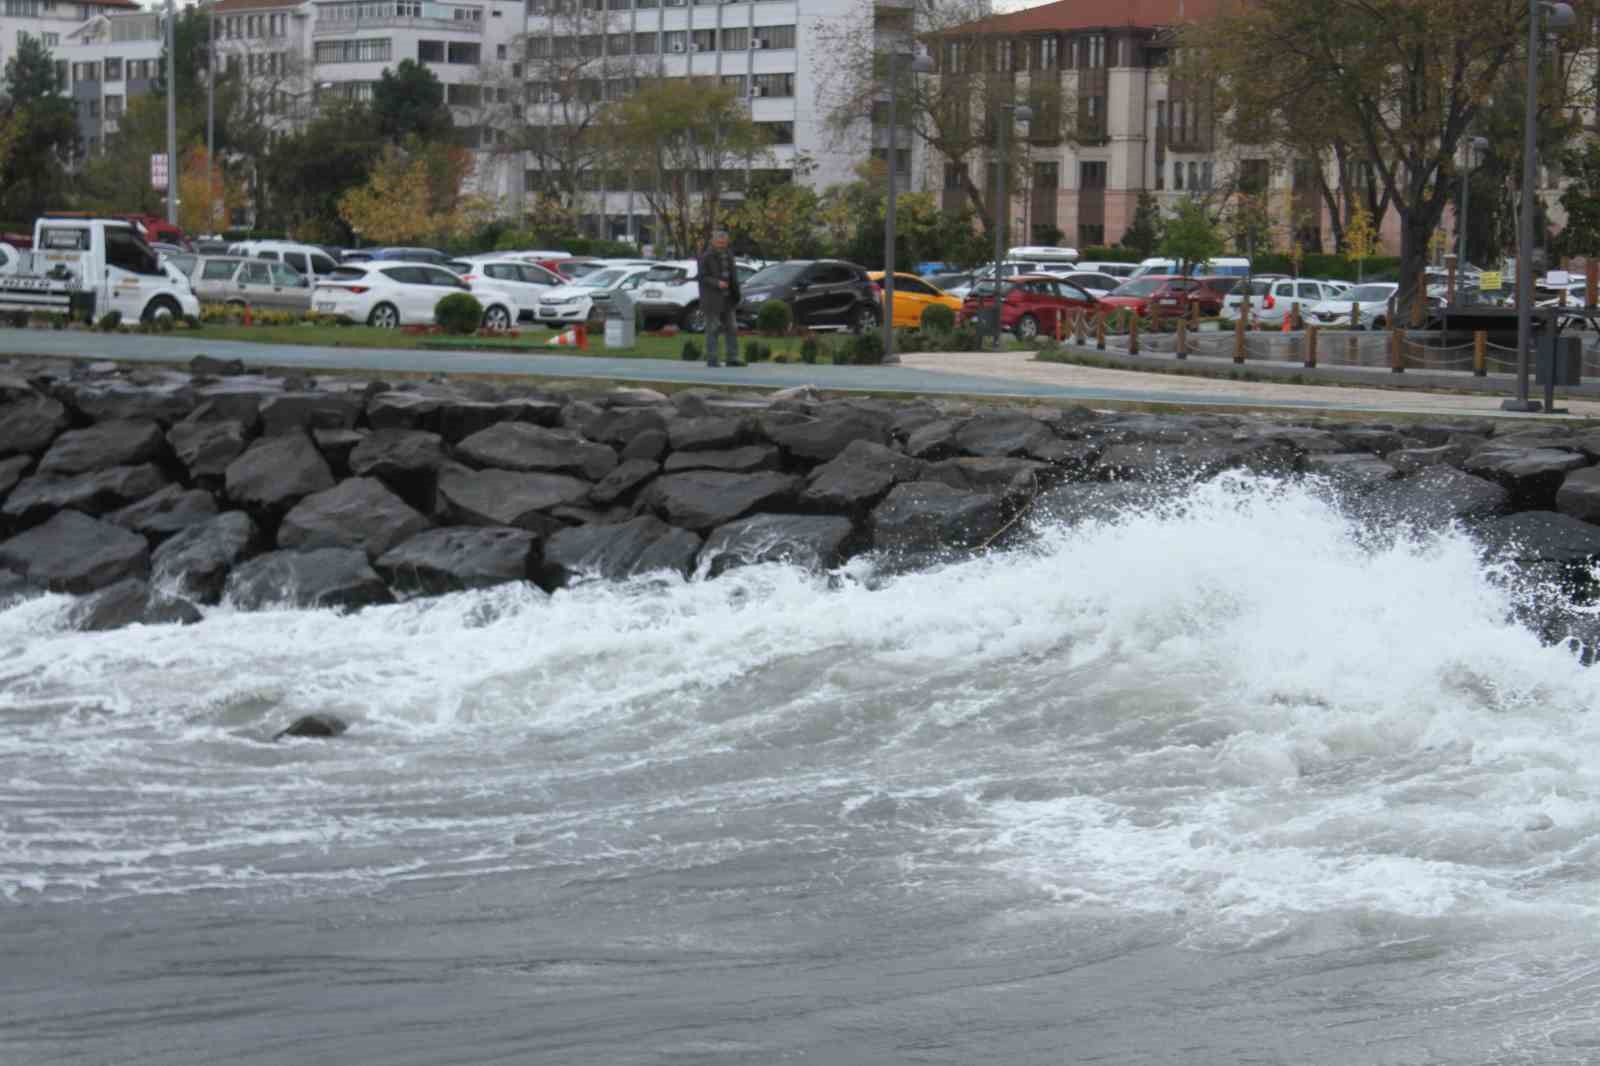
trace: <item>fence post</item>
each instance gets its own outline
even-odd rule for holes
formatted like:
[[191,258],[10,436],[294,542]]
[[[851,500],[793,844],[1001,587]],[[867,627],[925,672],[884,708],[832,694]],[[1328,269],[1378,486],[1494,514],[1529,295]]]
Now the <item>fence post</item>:
[[1096,345],[1097,349],[1103,351],[1106,347],[1106,315],[1103,310],[1097,318],[1096,327]]
[[1304,328],[1304,324],[1299,302],[1297,299],[1291,306],[1291,330],[1299,331]]
[[1310,325],[1306,331],[1306,348],[1305,367],[1313,369],[1317,368],[1317,351],[1319,328],[1315,325]]
[[1347,338],[1347,356],[1348,364],[1354,366],[1361,366],[1360,338],[1352,335]]
[[1391,373],[1399,374],[1404,372],[1403,348],[1405,333],[1403,328],[1396,326],[1391,330],[1390,347]]
[[[1245,362],[1245,317],[1241,316],[1235,323],[1235,337],[1233,359],[1234,364],[1241,364]],[[1245,309],[1247,316],[1248,310],[1248,305]]]
[[1597,287],[1600,287],[1600,259],[1592,255],[1586,259],[1585,274],[1586,281],[1585,304],[1586,308],[1592,308],[1596,305],[1597,297]]
[[1175,355],[1177,359],[1184,360],[1187,356],[1187,330],[1188,322],[1186,318],[1180,317],[1177,321],[1175,344]]
[[1351,329],[1358,331],[1361,327],[1359,303],[1352,300],[1351,311]]
[[1083,310],[1079,310],[1074,319],[1074,329],[1075,343],[1080,346],[1084,345],[1087,340],[1087,312]]
[[1474,343],[1474,376],[1485,377],[1487,372],[1486,359],[1487,331],[1474,331],[1473,339]]
[[1129,354],[1135,355],[1139,354],[1139,317],[1135,314],[1129,318],[1128,350]]

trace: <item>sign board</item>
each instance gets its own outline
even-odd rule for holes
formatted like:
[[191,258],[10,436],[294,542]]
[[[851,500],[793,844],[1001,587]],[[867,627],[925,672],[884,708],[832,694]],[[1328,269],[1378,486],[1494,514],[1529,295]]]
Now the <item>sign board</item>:
[[1570,284],[1572,279],[1568,271],[1562,270],[1552,270],[1547,272],[1542,284],[1550,288],[1561,288]]
[[1499,291],[1502,287],[1502,276],[1500,272],[1485,271],[1480,274],[1478,285],[1480,291]]
[[169,177],[168,158],[165,153],[152,154],[150,164],[151,184],[153,189],[165,191],[168,186]]

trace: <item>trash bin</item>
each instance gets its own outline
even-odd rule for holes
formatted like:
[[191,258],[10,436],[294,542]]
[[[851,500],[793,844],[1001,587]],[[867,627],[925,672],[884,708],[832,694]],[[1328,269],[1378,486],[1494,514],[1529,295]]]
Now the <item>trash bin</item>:
[[620,291],[616,291],[611,294],[606,306],[604,325],[604,343],[607,348],[620,349],[632,349],[636,344],[636,317],[635,304],[631,294]]
[[1582,365],[1582,338],[1574,335],[1555,335],[1542,331],[1537,335],[1536,352],[1536,383],[1563,387],[1581,385]]

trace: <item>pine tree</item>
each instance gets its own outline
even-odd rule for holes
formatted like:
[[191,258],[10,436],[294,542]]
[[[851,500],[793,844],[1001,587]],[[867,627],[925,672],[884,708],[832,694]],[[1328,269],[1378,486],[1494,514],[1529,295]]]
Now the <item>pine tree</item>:
[[1147,191],[1141,191],[1138,196],[1135,212],[1130,224],[1123,234],[1121,242],[1124,246],[1136,252],[1142,257],[1149,257],[1162,239],[1164,226],[1159,207],[1153,195]]

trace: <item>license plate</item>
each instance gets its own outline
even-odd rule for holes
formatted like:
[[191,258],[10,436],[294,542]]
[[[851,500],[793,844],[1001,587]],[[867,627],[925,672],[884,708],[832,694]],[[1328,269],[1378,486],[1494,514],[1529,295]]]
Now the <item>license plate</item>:
[[558,310],[555,306],[547,305],[541,305],[540,309],[540,313],[548,315],[556,314]]
[[337,305],[333,302],[317,302],[317,310],[324,312],[330,312],[334,311]]
[[658,298],[662,296],[663,294],[662,290],[658,289],[648,289],[644,291],[643,295],[647,297],[653,297]]

